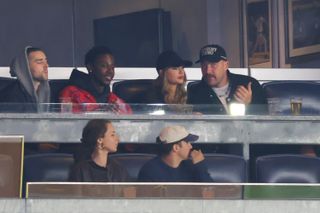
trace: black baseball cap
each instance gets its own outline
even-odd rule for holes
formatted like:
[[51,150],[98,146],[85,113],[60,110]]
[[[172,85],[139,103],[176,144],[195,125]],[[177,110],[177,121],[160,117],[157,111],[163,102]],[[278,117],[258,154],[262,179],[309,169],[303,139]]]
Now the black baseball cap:
[[156,66],[157,71],[159,71],[159,70],[171,67],[178,67],[180,66],[189,67],[193,64],[192,63],[191,61],[181,59],[181,58],[178,54],[171,50],[167,50],[169,51],[165,51],[160,54],[157,59]]
[[201,48],[199,55],[199,60],[198,60],[194,63],[197,63],[205,61],[214,62],[218,62],[221,60],[227,60],[227,56],[225,51],[222,47],[218,45],[213,44],[211,45],[207,45]]

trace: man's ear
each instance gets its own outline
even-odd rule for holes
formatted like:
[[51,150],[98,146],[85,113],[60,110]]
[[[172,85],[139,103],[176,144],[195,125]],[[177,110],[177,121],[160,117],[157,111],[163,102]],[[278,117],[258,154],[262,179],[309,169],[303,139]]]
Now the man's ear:
[[173,145],[172,149],[174,152],[178,151],[180,146],[179,147],[179,143],[178,145],[177,143]]
[[229,61],[226,60],[225,62],[225,66],[224,64],[226,71],[229,67]]

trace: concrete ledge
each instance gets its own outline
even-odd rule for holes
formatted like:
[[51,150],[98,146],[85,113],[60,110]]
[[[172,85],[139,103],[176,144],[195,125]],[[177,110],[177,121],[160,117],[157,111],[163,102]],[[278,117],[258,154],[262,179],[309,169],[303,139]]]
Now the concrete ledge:
[[92,213],[96,212],[103,213],[141,213],[145,212],[152,213],[210,213],[214,212],[233,213],[258,213],[265,213],[270,212],[275,213],[279,212],[302,213],[300,212],[318,213],[320,208],[320,202],[312,200],[279,200],[275,201],[271,200],[265,200],[261,201],[255,200],[193,200],[185,199],[187,200],[145,199],[96,199],[92,200],[86,199],[80,199],[76,200],[72,199],[33,199],[35,200],[29,199],[26,202],[26,213],[58,213]]
[[274,213],[281,212],[299,213],[303,212],[314,213],[318,213],[320,208],[320,202],[316,200],[203,200],[195,200],[187,199],[183,200],[165,199],[0,199],[0,212],[3,213],[97,213],[141,213],[145,212],[152,213],[180,213],[184,212],[193,213],[217,213],[221,212],[226,213],[257,213]]
[[10,199],[0,198],[0,213],[25,213],[26,211],[26,200],[22,199]]

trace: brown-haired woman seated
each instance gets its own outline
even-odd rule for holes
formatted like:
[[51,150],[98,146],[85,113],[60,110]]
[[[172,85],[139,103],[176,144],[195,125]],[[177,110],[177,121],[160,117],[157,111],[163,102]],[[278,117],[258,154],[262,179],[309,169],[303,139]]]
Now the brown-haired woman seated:
[[88,122],[84,128],[82,134],[83,151],[87,153],[88,158],[82,160],[77,163],[72,170],[70,176],[70,181],[77,182],[119,182],[128,181],[128,174],[125,168],[120,164],[114,160],[108,158],[109,153],[113,153],[117,151],[118,144],[119,142],[119,138],[112,124],[109,120],[99,119],[95,119]]

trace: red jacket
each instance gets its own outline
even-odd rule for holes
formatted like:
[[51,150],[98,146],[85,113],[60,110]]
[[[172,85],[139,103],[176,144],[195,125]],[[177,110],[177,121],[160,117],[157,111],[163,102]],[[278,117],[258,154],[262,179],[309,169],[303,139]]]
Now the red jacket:
[[64,100],[71,99],[68,101],[63,101],[65,102],[69,102],[73,103],[72,107],[72,111],[76,113],[82,112],[95,111],[112,111],[116,113],[123,114],[132,114],[132,111],[130,106],[124,102],[121,98],[117,97],[114,93],[110,92],[107,98],[105,103],[109,103],[110,104],[108,106],[97,103],[95,97],[88,92],[79,88],[75,86],[66,86],[60,94],[60,100]]
[[[73,70],[69,82],[70,84],[61,91],[59,98],[61,102],[72,103],[72,111],[78,113],[78,112],[99,111],[110,111],[119,114],[132,114],[132,110],[130,105],[126,104],[122,99],[118,97],[113,93],[109,92],[109,88],[102,94],[97,94],[97,92],[92,85],[89,79],[89,75],[77,70]],[[99,97],[99,101],[97,101],[96,97]]]

